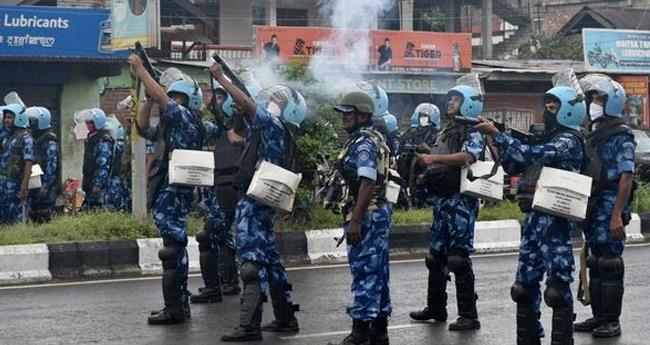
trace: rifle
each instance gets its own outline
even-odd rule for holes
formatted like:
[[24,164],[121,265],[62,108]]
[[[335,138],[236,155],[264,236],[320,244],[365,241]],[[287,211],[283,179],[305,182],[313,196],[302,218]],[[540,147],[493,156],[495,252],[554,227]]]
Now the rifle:
[[139,56],[142,62],[144,67],[154,80],[159,81],[160,76],[162,72],[154,67],[153,66],[142,45],[138,40],[135,45],[134,53]]
[[[236,74],[232,70],[227,62],[223,59],[216,53],[212,57],[214,61],[220,64],[223,68],[225,76],[229,78],[235,86],[241,90],[247,97],[252,98],[241,78]],[[241,132],[245,127],[244,123],[244,119],[240,116],[234,116],[232,121],[231,128],[236,132]],[[214,92],[214,84],[212,76],[210,76],[212,91],[212,98],[210,102],[209,109],[214,115],[216,111],[216,96]]]
[[[480,122],[478,119],[470,118],[462,116],[455,116],[453,120],[455,123],[468,126],[474,126],[479,124]],[[506,130],[505,124],[501,123],[498,122],[492,119],[489,119],[495,126],[499,131],[503,132],[507,131]]]

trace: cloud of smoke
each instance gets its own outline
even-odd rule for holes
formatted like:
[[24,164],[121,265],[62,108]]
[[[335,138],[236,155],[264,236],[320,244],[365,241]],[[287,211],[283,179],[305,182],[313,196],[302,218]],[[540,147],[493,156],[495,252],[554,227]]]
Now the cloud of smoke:
[[310,57],[308,71],[314,80],[307,85],[297,82],[287,80],[274,63],[258,61],[250,67],[255,77],[263,87],[280,84],[288,85],[295,88],[307,97],[325,100],[333,100],[350,90],[354,83],[363,79],[363,73],[367,72],[370,53],[373,48],[369,30],[376,28],[378,16],[389,10],[394,4],[394,0],[318,0],[319,15],[326,20],[331,27],[335,29],[332,34],[321,41],[312,42],[318,53]]

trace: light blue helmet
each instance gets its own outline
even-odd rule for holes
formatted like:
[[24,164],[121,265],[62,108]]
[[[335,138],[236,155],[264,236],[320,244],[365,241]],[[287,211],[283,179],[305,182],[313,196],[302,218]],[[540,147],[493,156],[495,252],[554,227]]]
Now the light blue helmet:
[[36,122],[38,130],[42,130],[47,129],[51,127],[51,114],[49,110],[43,107],[30,107],[26,109],[26,112],[29,120]]
[[[222,103],[221,108],[223,113],[228,117],[232,117],[234,113],[233,104],[233,98],[229,95],[231,94],[227,94],[227,96],[226,100]],[[245,85],[246,88],[251,98],[251,99],[255,100],[260,91],[257,87],[250,85]]]
[[13,113],[14,117],[14,126],[20,128],[27,128],[29,125],[29,120],[24,108],[18,104],[9,104],[3,107],[3,116],[7,112]]
[[377,85],[364,81],[359,82],[355,83],[355,87],[366,93],[371,96],[374,102],[375,106],[375,110],[373,114],[377,116],[381,116],[388,111],[389,102],[387,94],[384,89]]
[[281,116],[283,120],[288,122],[300,128],[301,123],[306,119],[307,113],[306,103],[302,95],[293,88],[283,85],[278,85],[261,90],[254,101],[260,106],[264,108],[270,113],[275,116]]
[[424,113],[428,115],[431,122],[433,124],[437,127],[440,127],[441,118],[440,116],[440,112],[439,108],[435,105],[430,103],[420,103],[415,109],[411,117],[411,123],[415,124],[415,128],[420,126],[419,120],[420,114]]
[[574,88],[563,86],[558,86],[546,91],[545,98],[553,98],[560,101],[560,106],[556,114],[557,123],[565,127],[580,131],[580,126],[586,118],[586,104],[578,95]]
[[82,112],[82,117],[85,122],[92,122],[97,130],[102,129],[106,126],[107,121],[106,120],[106,116],[103,110],[96,108],[88,109]]
[[167,90],[167,94],[174,93],[179,93],[185,95],[188,99],[188,108],[195,110],[201,110],[203,103],[203,92],[199,86],[195,81],[194,83],[184,80],[179,80],[172,83]]
[[580,79],[580,85],[583,91],[587,96],[587,100],[590,102],[589,93],[595,92],[604,97],[604,111],[607,116],[616,117],[622,117],[622,112],[627,101],[626,93],[622,85],[605,75],[599,74],[589,74]]
[[392,133],[398,129],[398,127],[397,118],[392,114],[388,113],[387,115],[383,116],[383,118],[386,124],[389,133]]
[[449,90],[448,97],[450,97],[455,94],[457,95],[461,95],[463,99],[460,108],[460,115],[465,117],[472,118],[477,118],[481,115],[483,108],[483,96],[475,88],[465,85],[458,85]]

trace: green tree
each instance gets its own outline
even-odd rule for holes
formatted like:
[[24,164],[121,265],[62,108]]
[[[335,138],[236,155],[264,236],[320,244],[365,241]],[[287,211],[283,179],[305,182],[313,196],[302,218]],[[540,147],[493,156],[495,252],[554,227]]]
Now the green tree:
[[568,35],[564,36],[560,35],[549,36],[549,35],[542,34],[533,36],[530,41],[519,46],[517,58],[522,59],[556,59],[579,60],[583,60],[582,36],[579,34]]

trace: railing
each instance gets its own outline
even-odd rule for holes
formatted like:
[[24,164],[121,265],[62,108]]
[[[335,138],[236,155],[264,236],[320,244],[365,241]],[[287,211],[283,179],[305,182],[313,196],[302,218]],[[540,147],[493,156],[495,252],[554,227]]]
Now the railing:
[[192,46],[192,42],[185,42],[185,46],[180,42],[173,42],[171,47],[170,58],[174,60],[199,61],[209,61],[214,53],[218,53],[223,58],[230,60],[246,60],[255,58],[255,53],[253,48],[249,46],[231,46],[207,44],[196,44]]

